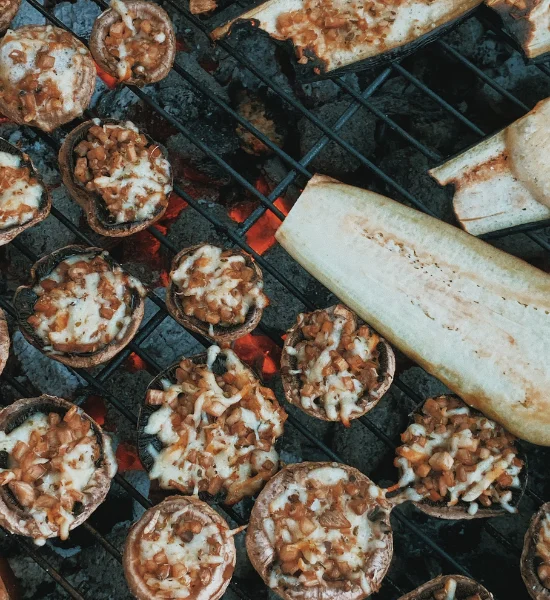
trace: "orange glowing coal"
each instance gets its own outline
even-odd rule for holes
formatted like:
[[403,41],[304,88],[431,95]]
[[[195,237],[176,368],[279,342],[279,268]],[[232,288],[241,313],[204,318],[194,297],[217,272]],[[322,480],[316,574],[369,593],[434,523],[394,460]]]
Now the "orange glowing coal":
[[109,89],[114,89],[119,81],[116,78],[109,74],[105,71],[94,61],[96,72],[99,78],[106,84]]
[[118,466],[119,473],[121,473],[132,470],[144,470],[139,458],[137,450],[133,445],[122,441],[118,446],[115,454]]
[[240,359],[249,364],[259,372],[266,381],[278,372],[281,358],[281,348],[267,336],[260,334],[248,334],[234,341],[233,349]]
[[132,352],[125,361],[124,366],[127,371],[131,373],[134,373],[138,371],[146,369],[146,365],[145,361],[138,356],[135,352]]
[[[259,254],[262,255],[275,244],[275,233],[281,224],[281,220],[268,209],[257,222],[250,228],[246,234],[246,240],[249,246]],[[238,223],[244,222],[249,215],[255,210],[259,203],[254,201],[244,201],[233,206],[229,212],[230,217]],[[290,203],[280,196],[274,201],[274,205],[286,216],[288,214],[291,207]],[[259,177],[254,186],[264,195],[269,194],[269,186],[263,177]]]
[[85,401],[82,405],[82,410],[98,423],[98,425],[103,426],[105,425],[105,419],[107,410],[106,407],[105,402],[102,397],[95,395],[89,395]]

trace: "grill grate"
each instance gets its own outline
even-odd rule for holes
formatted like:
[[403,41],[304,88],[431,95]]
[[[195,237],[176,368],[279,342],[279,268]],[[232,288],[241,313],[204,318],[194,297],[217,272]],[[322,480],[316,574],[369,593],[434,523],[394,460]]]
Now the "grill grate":
[[[411,135],[394,120],[378,109],[370,100],[392,76],[399,75],[481,140],[487,133],[398,62],[382,70],[362,92],[358,92],[341,77],[332,80],[350,99],[348,108],[333,125],[329,126],[266,75],[229,41],[219,41],[219,46],[285,102],[316,126],[322,134],[317,142],[299,161],[278,147],[201,82],[179,65],[174,66],[175,72],[269,147],[288,166],[289,172],[269,194],[265,195],[184,125],[161,107],[147,92],[130,86],[131,91],[145,104],[203,152],[261,203],[241,224],[229,228],[212,213],[176,183],[173,190],[233,243],[253,255],[262,268],[271,275],[307,309],[317,308],[315,301],[301,291],[265,258],[248,246],[244,235],[268,210],[281,219],[285,217],[273,203],[291,185],[311,176],[309,165],[329,143],[334,142],[349,153],[376,179],[423,212],[434,214],[424,203],[345,140],[340,132],[358,110],[363,108],[371,112],[396,134],[426,157],[433,165],[445,158]],[[89,385],[91,390],[105,398],[130,424],[135,425],[138,418],[109,389],[107,381],[131,353],[136,353],[146,364],[149,372],[155,375],[163,368],[141,345],[169,315],[162,299],[151,292],[148,297],[161,309],[142,326],[132,343],[93,376],[85,370],[74,370]],[[435,541],[425,521],[403,508],[397,508],[393,516],[400,529],[438,561],[445,572],[455,572],[474,577],[439,541]],[[434,43],[433,47],[489,86],[510,104],[518,116],[531,109],[446,42],[441,40]],[[64,578],[32,544],[22,538],[17,538],[17,543],[71,598],[83,600],[84,596]],[[524,234],[546,252],[550,252],[550,245],[539,233],[550,224],[549,220],[505,229],[482,236],[489,239],[501,239],[514,234]],[[487,533],[496,544],[504,546],[517,563],[520,550],[518,545],[501,532],[492,522],[470,524],[481,535]],[[343,462],[342,458],[313,434],[299,418],[289,414],[288,425],[294,428],[328,459]],[[400,574],[398,583],[392,574],[386,577],[380,596],[396,598],[412,587],[409,576]],[[359,419],[362,425],[378,438],[391,456],[395,443],[368,414]],[[91,536],[119,563],[122,559],[120,551],[88,522],[81,527]],[[207,35],[210,28],[207,23],[192,15],[175,0],[164,0],[186,21]],[[114,482],[146,509],[151,503],[121,475],[117,474]],[[87,245],[96,245],[56,208],[52,208],[52,215],[71,231],[79,241]],[[394,386],[417,406],[425,395],[414,390],[402,379],[396,378]],[[52,24],[71,30],[36,0],[25,0]],[[483,8],[473,18],[478,18],[509,44],[513,40],[493,25],[490,13]],[[1,378],[23,397],[34,393],[10,375],[4,374]],[[179,250],[154,226],[148,230],[168,252],[175,253]],[[251,597],[242,583],[234,579],[229,590],[244,600]],[[11,245],[33,262],[38,258],[17,238]],[[216,506],[220,511],[239,525],[244,519],[231,507]],[[53,136],[36,132],[49,145],[57,151],[59,145]],[[543,502],[537,493],[528,488],[527,495],[535,506]],[[13,306],[1,296],[0,305],[9,315],[14,316]],[[261,323],[259,329],[281,346],[281,340]],[[539,71],[550,79],[550,66],[539,65]],[[507,584],[505,580],[500,587],[500,599],[507,597]],[[523,589],[513,594],[514,598],[527,597]],[[103,9],[108,6],[103,0],[92,0]],[[476,569],[476,577],[483,582],[486,575]],[[200,335],[192,334],[200,343],[208,344]],[[398,556],[401,547],[396,543]]]

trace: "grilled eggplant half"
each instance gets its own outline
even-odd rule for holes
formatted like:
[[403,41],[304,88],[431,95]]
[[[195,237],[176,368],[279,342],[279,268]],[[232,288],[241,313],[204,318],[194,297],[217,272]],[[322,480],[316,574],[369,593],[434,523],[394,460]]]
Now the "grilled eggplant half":
[[19,9],[22,0],[0,0],[0,33],[4,32],[9,26],[12,21],[16,15]]
[[191,597],[203,600],[218,600],[223,594],[231,579],[236,561],[236,551],[233,536],[235,532],[230,530],[226,521],[207,504],[193,496],[172,496],[146,511],[130,530],[125,544],[123,562],[125,575],[132,594],[139,600],[150,600],[154,598],[180,598]]
[[95,119],[81,124],[68,134],[59,152],[59,162],[64,184],[72,197],[84,210],[89,224],[96,232],[109,237],[121,237],[130,235],[146,228],[162,218],[167,208],[169,195],[172,190],[172,172],[166,149],[160,145],[130,122],[123,122],[110,119]]
[[7,361],[9,356],[10,340],[7,322],[5,316],[4,312],[0,308],[0,374],[2,373]]
[[333,75],[346,71],[375,67],[385,62],[401,58],[440,35],[480,4],[480,0],[392,0],[388,2],[378,0],[368,3],[361,3],[354,0],[270,0],[246,12],[225,25],[214,30],[210,36],[216,41],[229,34],[235,26],[245,24],[266,32],[272,39],[289,42],[293,47],[298,61],[297,70],[306,78]]
[[547,0],[486,0],[487,5],[498,13],[507,31],[518,41],[528,59],[544,60],[550,51],[550,7]]
[[550,600],[550,503],[545,503],[532,518],[528,531],[526,532],[521,560],[521,573],[528,592],[534,600]]
[[[271,479],[256,500],[251,515],[246,538],[247,553],[254,567],[268,586],[286,600],[315,600],[319,598],[339,600],[360,600],[377,591],[390,565],[393,549],[392,532],[389,517],[391,508],[378,487],[358,470],[343,464],[327,462],[305,462],[287,466]],[[324,570],[322,582],[318,580],[319,564]]]
[[127,273],[101,248],[68,246],[57,250],[37,261],[31,269],[32,285],[17,288],[14,298],[14,305],[17,312],[19,328],[27,341],[51,358],[72,367],[85,368],[105,362],[122,350],[133,338],[143,318],[145,290],[141,283]]
[[263,274],[257,263],[246,253],[237,249],[226,249],[210,244],[200,244],[182,250],[173,259],[166,299],[167,308],[174,319],[190,330],[199,333],[220,344],[227,344],[251,332],[260,322],[264,309],[268,304],[268,300],[263,291]]
[[28,25],[6,33],[0,42],[0,112],[16,123],[33,126],[49,132],[81,115],[89,105],[95,87],[96,69],[89,51],[80,41],[63,29],[51,26]]
[[117,469],[117,464],[108,438],[97,423],[75,405],[61,398],[44,395],[39,397],[19,400],[0,411],[0,459],[2,470],[0,474],[0,524],[15,534],[32,537],[37,544],[43,545],[47,538],[58,537],[67,539],[69,531],[83,523],[105,498]]
[[431,580],[409,593],[398,599],[401,600],[493,600],[493,595],[479,583],[469,578],[459,575],[444,575]]
[[51,198],[47,188],[34,166],[29,156],[0,137],[0,246],[8,243],[23,231],[35,225],[45,219],[49,214],[51,207]]
[[440,166],[430,170],[430,174],[442,185],[454,184],[453,208],[459,223],[468,233],[479,235],[496,230],[550,218],[550,171],[546,158],[550,153],[550,98],[538,103],[533,110],[500,132]]
[[[340,304],[306,314],[300,314],[295,325],[287,332],[281,359],[281,374],[286,399],[311,416],[328,421],[340,421],[349,427],[351,420],[364,415],[374,407],[390,387],[395,369],[395,356],[389,344],[345,306]],[[322,373],[326,368],[327,374]]]
[[176,44],[174,29],[169,16],[158,4],[141,0],[130,0],[126,2],[119,0],[112,0],[109,8],[96,19],[90,37],[90,48],[95,60],[102,69],[122,83],[142,86],[160,81],[167,76],[175,60]]
[[396,488],[403,490],[397,495],[397,500],[413,500],[419,509],[433,516],[448,519],[467,519],[497,516],[516,512],[527,481],[527,469],[516,439],[503,428],[469,407],[456,396],[446,395],[429,399],[415,412],[412,422],[401,437],[402,445],[397,448],[394,464],[400,470],[400,479]]

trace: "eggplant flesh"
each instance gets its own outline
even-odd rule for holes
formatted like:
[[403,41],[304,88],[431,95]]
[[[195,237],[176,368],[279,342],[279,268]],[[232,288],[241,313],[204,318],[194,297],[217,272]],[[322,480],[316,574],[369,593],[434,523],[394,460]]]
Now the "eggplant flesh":
[[377,0],[373,3],[361,3],[356,0],[333,0],[324,3],[320,0],[269,0],[213,31],[210,36],[215,40],[225,37],[236,24],[248,23],[265,32],[275,40],[292,42],[297,56],[299,65],[306,73],[309,69],[314,76],[377,66],[383,62],[400,58],[440,35],[480,4],[480,0],[412,0],[384,2]]
[[377,194],[346,185],[324,176],[315,176],[310,181],[275,236],[279,242],[298,262],[393,345],[446,385],[467,403],[499,423],[516,436],[539,445],[550,445],[550,372],[547,367],[550,360],[550,346],[545,342],[550,333],[550,275],[452,226]]

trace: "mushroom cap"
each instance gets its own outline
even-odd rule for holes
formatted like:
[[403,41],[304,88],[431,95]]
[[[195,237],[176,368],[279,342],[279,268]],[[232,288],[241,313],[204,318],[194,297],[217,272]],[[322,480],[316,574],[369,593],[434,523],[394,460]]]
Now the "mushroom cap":
[[537,573],[537,569],[539,562],[536,552],[536,547],[542,522],[548,512],[550,514],[550,502],[547,502],[535,513],[531,519],[530,525],[525,535],[523,549],[520,562],[520,568],[522,577],[528,592],[534,600],[550,600],[550,590],[544,587],[541,583]]
[[[70,245],[59,249],[39,259],[31,268],[31,285],[18,287],[15,293],[13,303],[17,312],[19,329],[29,343],[51,358],[73,368],[89,368],[105,362],[114,356],[130,343],[141,323],[144,313],[145,302],[138,290],[133,290],[132,297],[132,318],[122,338],[113,340],[103,348],[91,353],[64,353],[44,351],[43,343],[36,335],[33,329],[26,320],[34,311],[34,306],[36,298],[33,288],[39,281],[53,270],[60,262],[71,256],[81,254],[93,254],[98,255],[104,253],[103,248]],[[104,259],[111,265],[118,265],[108,254]]]
[[[223,530],[229,532],[229,528],[225,520],[207,504],[194,496],[171,496],[160,503],[147,510],[139,520],[131,527],[126,540],[123,557],[123,563],[126,579],[131,592],[139,600],[151,600],[156,597],[142,579],[138,567],[142,562],[138,549],[138,542],[145,528],[157,511],[170,514],[179,511],[184,510],[203,525],[214,522]],[[226,542],[222,548],[223,554],[223,560],[221,564],[225,567],[222,575],[208,598],[204,597],[204,600],[218,600],[223,594],[230,582],[236,561],[236,550],[232,535],[226,535]]]
[[29,156],[2,138],[0,138],[0,152],[5,152],[9,154],[18,156],[21,160],[21,166],[29,168],[31,176],[36,179],[43,189],[42,195],[37,213],[31,220],[23,224],[18,225],[14,225],[4,229],[0,229],[0,246],[4,245],[12,241],[18,235],[25,230],[35,225],[43,220],[49,215],[51,207],[51,197],[47,188]]
[[[84,493],[84,497],[80,511],[70,526],[71,530],[82,524],[96,509],[103,502],[110,488],[111,480],[115,475],[117,468],[116,460],[112,451],[110,441],[96,422],[84,412],[80,411],[81,416],[87,419],[90,423],[101,451],[91,483]],[[75,405],[57,396],[43,395],[39,397],[21,399],[0,410],[0,431],[9,432],[20,425],[30,416],[39,412],[56,412],[63,415]],[[14,534],[22,535],[34,538],[45,537],[38,529],[33,518],[26,510],[21,508],[7,486],[0,486],[0,524]],[[56,537],[55,533],[47,537]]]
[[[303,313],[299,314],[296,322],[288,331],[285,338],[281,359],[281,375],[285,396],[288,402],[296,406],[309,415],[321,420],[330,421],[324,411],[317,411],[312,408],[304,408],[301,403],[300,392],[302,385],[299,374],[292,373],[296,368],[297,362],[296,357],[287,352],[287,348],[294,347],[304,339],[301,328],[312,315],[325,312],[332,318],[336,309],[348,311],[356,329],[366,323],[353,312],[342,304],[338,304],[327,308],[314,311],[310,313]],[[380,364],[379,375],[377,383],[373,389],[364,393],[358,405],[362,408],[362,412],[355,412],[350,416],[350,420],[358,418],[369,412],[380,400],[391,386],[395,371],[395,355],[389,343],[381,336],[377,348],[379,352]]]
[[[219,344],[225,345],[230,343],[254,330],[260,321],[264,310],[255,305],[250,309],[243,324],[225,327],[218,325],[212,325],[213,334],[210,333],[210,324],[204,322],[193,316],[186,316],[178,299],[178,286],[171,280],[167,290],[166,299],[166,306],[173,318],[189,330],[198,333]],[[263,282],[263,274],[261,269],[251,256],[243,251],[232,248],[233,253],[243,256],[247,266],[254,269],[254,282]],[[184,249],[175,256],[172,262],[171,271],[177,269],[182,260],[202,247],[206,245],[222,248],[215,244],[202,243]]]
[[9,352],[10,342],[9,333],[7,323],[4,312],[0,308],[0,374],[2,373],[7,361],[9,356]]
[[19,9],[22,0],[8,0],[9,2],[8,6],[0,16],[0,33],[6,30],[16,15]]
[[[86,46],[73,36],[71,48],[77,51],[82,60],[77,71],[78,78],[74,86],[74,105],[71,110],[67,110],[63,107],[57,110],[38,109],[36,118],[28,122],[24,121],[20,113],[18,105],[6,103],[2,95],[0,98],[0,112],[17,124],[32,126],[50,132],[81,115],[89,105],[95,88],[96,78],[96,69],[91,55]],[[28,25],[15,30],[19,33],[41,30],[52,29],[60,33],[66,32],[65,30],[49,25],[42,26],[38,25]]]
[[[270,479],[257,498],[252,511],[246,537],[246,549],[251,562],[266,584],[270,587],[270,568],[275,559],[275,552],[263,526],[264,522],[270,515],[269,507],[272,501],[285,492],[298,477],[318,468],[333,467],[342,469],[359,480],[365,481],[370,485],[374,485],[371,480],[358,470],[345,464],[328,462],[304,462],[286,466]],[[342,589],[342,581],[327,581],[320,592],[319,587],[292,587],[284,588],[278,584],[271,588],[285,600],[345,600],[360,600],[368,595],[358,586],[354,586],[349,590]],[[382,510],[378,512],[379,521],[387,524],[388,532],[384,539],[386,543],[383,548],[378,548],[372,553],[366,574],[373,593],[379,589],[391,562],[393,551],[393,541],[389,517],[391,506],[383,499],[373,499],[372,504]]]
[[[176,44],[174,29],[170,18],[166,11],[156,4],[142,0],[129,0],[124,2],[127,9],[142,17],[146,17],[162,23],[166,37],[166,53],[158,67],[154,69],[147,69],[142,78],[131,77],[124,82],[139,87],[160,81],[167,76],[175,60]],[[104,12],[95,20],[90,37],[90,49],[95,60],[102,69],[118,80],[118,74],[117,70],[118,60],[108,52],[104,41],[108,34],[111,26],[121,18],[117,12],[110,8]]]
[[443,575],[429,581],[411,592],[398,599],[399,600],[433,600],[433,594],[443,589],[446,583],[450,579],[456,580],[457,585],[456,594],[456,600],[462,600],[472,595],[479,594],[482,600],[493,600],[493,595],[480,584],[474,580],[461,575]]
[[[84,210],[88,223],[92,229],[101,235],[109,237],[123,237],[131,235],[148,227],[163,217],[167,207],[167,203],[158,207],[153,216],[145,220],[122,223],[113,223],[108,221],[111,215],[107,209],[103,200],[99,194],[86,190],[76,179],[74,175],[75,163],[73,150],[85,137],[89,129],[97,124],[95,119],[80,124],[67,135],[60,149],[58,159],[63,182],[70,195]],[[140,130],[140,134],[145,136],[150,144],[154,144],[159,147],[165,159],[169,159],[167,151],[162,145],[158,144],[147,134]],[[113,119],[103,119],[100,124],[118,124],[124,127],[124,122]],[[173,179],[172,171],[170,168],[170,185],[172,185]]]

